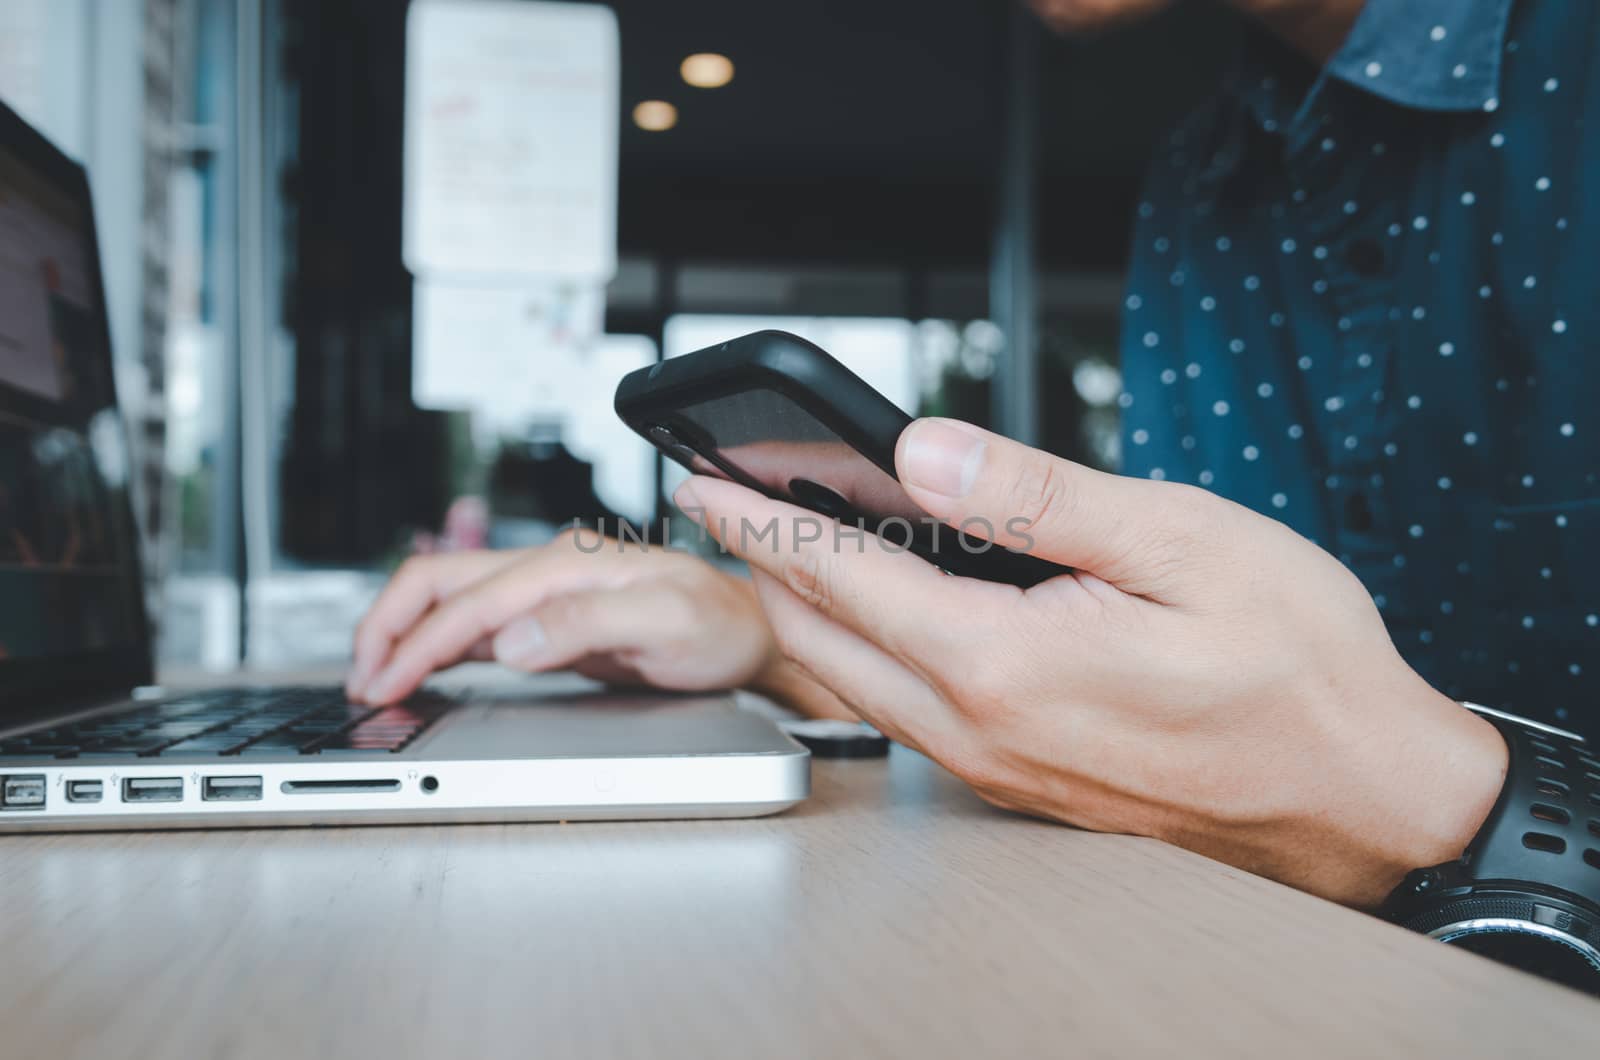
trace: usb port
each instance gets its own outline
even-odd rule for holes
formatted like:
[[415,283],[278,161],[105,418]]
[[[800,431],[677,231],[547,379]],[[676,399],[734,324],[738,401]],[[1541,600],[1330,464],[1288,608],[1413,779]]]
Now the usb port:
[[69,803],[97,803],[101,801],[103,796],[103,782],[98,779],[75,779],[67,781],[66,788],[66,798]]
[[46,779],[44,774],[25,774],[0,776],[0,810],[34,810],[43,809],[46,801]]
[[184,780],[180,777],[141,777],[123,779],[122,800],[126,802],[164,802],[181,801],[183,797]]
[[202,782],[202,801],[259,801],[263,795],[263,781],[261,776],[215,776],[204,778]]

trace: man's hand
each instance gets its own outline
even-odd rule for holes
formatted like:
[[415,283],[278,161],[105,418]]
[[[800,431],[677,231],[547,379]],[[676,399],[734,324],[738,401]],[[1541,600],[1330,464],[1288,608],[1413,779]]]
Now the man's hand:
[[1104,475],[955,421],[921,419],[900,437],[896,468],[910,495],[931,515],[976,535],[994,526],[993,538],[1076,570],[1027,590],[944,575],[928,563],[868,536],[838,536],[816,516],[724,481],[695,477],[678,492],[679,505],[755,569],[758,592],[784,653],[886,733],[944,763],[992,803],[1092,829],[1155,836],[1344,903],[1374,907],[1408,870],[1459,856],[1493,806],[1506,768],[1507,750],[1495,729],[1429,687],[1399,657],[1366,590],[1341,564],[1284,526],[1196,488]]
[[468,659],[492,659],[529,672],[570,669],[603,681],[689,691],[744,687],[763,692],[816,716],[853,717],[834,696],[794,670],[777,650],[750,583],[684,553],[658,548],[624,547],[591,531],[568,532],[543,548],[506,552],[480,551],[416,557],[403,565],[357,628],[353,665],[345,689],[352,699],[381,705],[411,694],[429,674]]

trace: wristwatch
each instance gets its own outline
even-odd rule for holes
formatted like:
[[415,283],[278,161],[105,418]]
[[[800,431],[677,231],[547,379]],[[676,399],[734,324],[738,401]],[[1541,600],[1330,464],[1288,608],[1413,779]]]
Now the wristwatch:
[[1506,784],[1485,823],[1460,859],[1411,872],[1385,903],[1382,915],[1415,931],[1600,996],[1600,749],[1573,733],[1474,704],[1462,704],[1495,725],[1507,742],[1510,754]]

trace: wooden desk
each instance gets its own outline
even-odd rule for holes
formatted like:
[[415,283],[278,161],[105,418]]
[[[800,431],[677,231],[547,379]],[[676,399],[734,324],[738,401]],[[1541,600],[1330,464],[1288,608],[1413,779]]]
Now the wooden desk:
[[0,837],[0,1055],[26,1060],[87,1056],[218,1057],[818,1057],[871,1056],[1521,1057],[1592,1054],[1600,1037],[1600,1003],[1154,841],[1089,834],[991,810],[927,760],[897,748],[888,761],[816,762],[813,799],[783,816],[743,821],[513,825]]

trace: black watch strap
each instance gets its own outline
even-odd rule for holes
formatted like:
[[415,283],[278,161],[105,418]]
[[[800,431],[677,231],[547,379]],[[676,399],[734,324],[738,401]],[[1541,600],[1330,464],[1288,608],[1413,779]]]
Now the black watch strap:
[[1600,994],[1600,750],[1575,734],[1466,703],[1498,728],[1509,747],[1509,766],[1505,787],[1485,823],[1460,860],[1411,872],[1387,902],[1383,914],[1407,927],[1583,989]]

